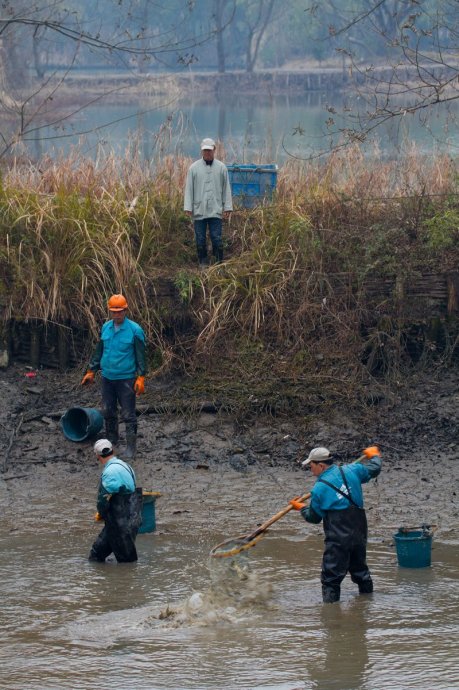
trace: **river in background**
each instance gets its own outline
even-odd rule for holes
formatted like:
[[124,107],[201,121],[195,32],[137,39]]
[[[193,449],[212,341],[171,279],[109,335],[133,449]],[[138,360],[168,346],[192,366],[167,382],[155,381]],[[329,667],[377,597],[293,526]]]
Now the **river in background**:
[[[27,152],[35,159],[46,153],[55,155],[68,153],[76,145],[84,155],[95,157],[105,151],[123,155],[128,151],[137,151],[144,160],[154,160],[169,153],[183,154],[195,157],[199,154],[199,141],[205,136],[211,136],[225,143],[225,161],[244,163],[276,162],[281,163],[290,156],[306,158],[337,144],[340,140],[339,134],[330,139],[326,121],[332,117],[335,129],[349,125],[339,114],[357,102],[363,112],[366,107],[363,102],[332,94],[310,93],[303,96],[243,97],[233,94],[218,102],[206,100],[180,100],[175,98],[128,103],[123,98],[123,105],[103,105],[102,102],[85,107],[76,113],[75,109],[65,111],[66,119],[59,121],[52,127],[43,127],[27,136]],[[421,152],[431,154],[446,152],[454,156],[459,152],[459,104],[453,104],[449,111],[443,106],[433,109],[426,122],[425,113],[410,115],[378,128],[365,145],[368,154],[391,158],[401,155],[414,144]]]

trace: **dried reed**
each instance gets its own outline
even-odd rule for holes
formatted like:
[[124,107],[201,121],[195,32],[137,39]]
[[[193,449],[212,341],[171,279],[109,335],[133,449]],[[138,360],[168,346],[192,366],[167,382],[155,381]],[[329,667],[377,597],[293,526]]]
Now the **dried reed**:
[[[82,158],[77,151],[63,159],[44,158],[38,165],[13,163],[3,173],[0,195],[0,297],[4,319],[33,319],[72,323],[88,328],[95,337],[106,314],[105,301],[112,292],[124,292],[129,302],[132,315],[144,325],[149,341],[162,355],[163,369],[178,363],[196,372],[203,364],[209,374],[215,370],[214,357],[225,366],[225,376],[218,377],[225,390],[265,386],[265,395],[276,396],[280,379],[315,392],[325,385],[339,398],[349,400],[356,388],[380,367],[386,377],[402,365],[401,324],[397,325],[396,294],[375,302],[366,286],[370,283],[414,275],[427,269],[433,271],[456,265],[459,253],[457,172],[454,162],[447,157],[425,160],[414,150],[402,161],[389,162],[366,158],[357,146],[347,152],[332,155],[324,164],[289,161],[280,168],[276,198],[270,206],[235,212],[225,231],[227,244],[225,264],[212,266],[204,275],[196,272],[193,231],[182,211],[182,192],[189,160],[175,155],[156,159],[154,166],[145,164],[137,153],[129,157],[101,156],[94,161]],[[156,294],[162,279],[180,287],[171,304]],[[169,328],[181,309],[187,311],[188,332]],[[378,315],[384,311],[394,318],[384,332]],[[390,357],[381,365],[382,340]]]

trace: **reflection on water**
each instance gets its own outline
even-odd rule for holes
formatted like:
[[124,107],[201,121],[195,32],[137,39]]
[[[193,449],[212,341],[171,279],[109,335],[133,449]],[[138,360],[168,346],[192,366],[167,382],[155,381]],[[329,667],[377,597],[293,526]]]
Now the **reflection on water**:
[[321,607],[319,622],[318,634],[321,639],[321,653],[314,655],[308,667],[309,676],[312,683],[312,687],[318,690],[356,690],[365,687],[364,682],[369,663],[367,640],[367,631],[369,627],[369,617],[371,606],[371,597],[367,596],[355,597],[348,605],[326,606]]
[[[114,151],[121,156],[133,148],[146,160],[154,160],[169,153],[176,153],[197,157],[199,153],[199,143],[203,136],[211,136],[225,142],[226,162],[253,163],[283,162],[290,155],[305,157],[330,147],[329,130],[326,123],[330,117],[329,106],[335,111],[333,129],[338,130],[356,126],[338,114],[346,110],[346,96],[312,92],[305,95],[239,98],[233,93],[217,101],[163,99],[131,103],[121,101],[119,105],[89,106],[80,110],[77,115],[64,119],[59,127],[44,127],[26,137],[28,150],[32,157],[39,158],[46,153],[65,153],[77,144],[85,155],[96,157],[103,151]],[[432,112],[432,117],[425,123],[416,115],[401,120],[395,120],[376,130],[374,137],[366,145],[369,152],[373,152],[376,139],[378,154],[393,157],[414,144],[423,152],[444,151],[455,154],[459,149],[459,131],[457,125],[459,106],[454,103],[449,110],[441,105]],[[352,108],[358,106],[358,99],[352,98]]]
[[2,601],[0,641],[0,689],[21,690],[28,684],[33,690],[131,688],[137,690],[172,688],[259,688],[265,690],[365,690],[431,688],[451,690],[457,678],[459,593],[457,548],[435,543],[432,569],[399,570],[392,545],[381,541],[370,543],[369,556],[377,592],[371,596],[358,596],[351,582],[344,581],[342,603],[323,606],[319,578],[322,538],[316,533],[305,540],[271,535],[242,558],[229,562],[223,559],[208,561],[209,550],[222,536],[209,534],[204,541],[185,535],[140,535],[138,541],[140,559],[137,564],[96,564],[85,561],[92,535],[83,531],[72,536],[55,534],[21,535],[20,530],[1,536],[0,596]]

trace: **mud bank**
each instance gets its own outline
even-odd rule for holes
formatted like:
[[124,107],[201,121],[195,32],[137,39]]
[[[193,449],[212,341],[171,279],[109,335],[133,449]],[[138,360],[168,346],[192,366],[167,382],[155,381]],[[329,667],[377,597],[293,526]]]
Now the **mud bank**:
[[[308,419],[256,418],[239,423],[224,415],[201,413],[193,416],[179,415],[139,414],[138,454],[134,464],[139,484],[146,488],[163,492],[157,508],[160,529],[167,529],[168,522],[205,534],[210,523],[225,536],[246,531],[279,510],[293,496],[312,486],[312,477],[298,466],[305,452],[315,445],[327,445],[343,462],[355,459],[366,445],[376,443],[382,448],[385,463],[381,477],[366,488],[368,514],[371,532],[382,537],[390,536],[392,528],[425,522],[438,524],[438,537],[452,539],[457,529],[459,506],[456,492],[459,476],[459,454],[457,448],[458,371],[451,370],[440,375],[419,378],[395,400],[380,399],[365,419],[350,419],[344,410],[336,410],[328,420],[317,416]],[[100,470],[92,452],[92,442],[73,443],[64,437],[59,424],[60,415],[72,406],[99,407],[99,387],[81,390],[79,372],[61,376],[51,369],[34,372],[15,365],[0,374],[1,475],[0,490],[3,529],[39,530],[41,523],[49,525],[49,511],[56,511],[56,530],[91,528],[96,490]],[[149,381],[148,394],[138,406],[147,410],[171,382]],[[282,523],[299,530],[305,525],[289,516]],[[123,442],[121,438],[119,453],[122,458]]]

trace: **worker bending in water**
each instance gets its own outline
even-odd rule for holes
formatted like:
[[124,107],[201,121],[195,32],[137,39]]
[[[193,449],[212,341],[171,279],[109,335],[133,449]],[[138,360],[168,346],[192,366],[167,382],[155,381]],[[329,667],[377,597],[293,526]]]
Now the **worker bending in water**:
[[317,479],[311,491],[311,497],[309,506],[293,498],[289,503],[300,512],[307,522],[318,524],[323,520],[323,527],[325,535],[325,546],[322,563],[321,577],[323,601],[328,604],[339,601],[341,583],[349,571],[353,582],[357,584],[361,594],[373,593],[373,584],[370,572],[366,562],[367,522],[363,504],[362,484],[379,475],[382,463],[379,449],[375,446],[366,448],[363,452],[368,460],[365,464],[358,462],[343,466],[336,465],[328,449],[321,447],[314,448],[301,466],[310,468],[312,473]]
[[89,364],[89,368],[82,380],[82,385],[93,382],[97,371],[101,368],[102,378],[102,410],[105,421],[105,431],[107,438],[116,445],[119,439],[118,402],[121,410],[121,417],[126,427],[126,448],[122,456],[128,459],[135,458],[137,434],[136,397],[145,392],[146,359],[145,352],[145,335],[143,329],[135,322],[127,318],[128,303],[122,294],[114,294],[108,301],[110,319],[103,324],[99,341]]
[[142,497],[141,489],[136,489],[136,481],[134,472],[130,465],[115,456],[111,442],[107,439],[101,439],[94,444],[94,451],[98,459],[104,465],[98,491],[96,520],[105,521],[105,525],[93,545],[89,555],[89,560],[103,562],[113,552],[118,562],[132,562],[137,561],[137,553],[135,545],[136,536],[141,523]]

